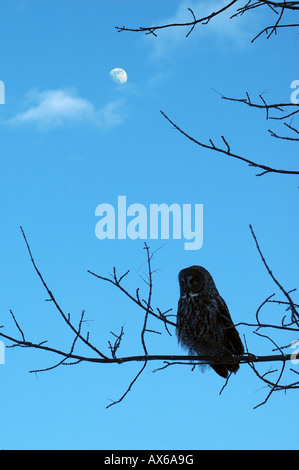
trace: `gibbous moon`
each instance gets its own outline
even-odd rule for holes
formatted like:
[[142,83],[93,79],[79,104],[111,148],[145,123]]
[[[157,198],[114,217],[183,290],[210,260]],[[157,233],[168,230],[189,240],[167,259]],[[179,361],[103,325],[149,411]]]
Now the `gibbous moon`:
[[122,84],[126,82],[127,80],[127,76],[126,71],[120,68],[114,68],[114,69],[110,71],[110,76],[115,83]]

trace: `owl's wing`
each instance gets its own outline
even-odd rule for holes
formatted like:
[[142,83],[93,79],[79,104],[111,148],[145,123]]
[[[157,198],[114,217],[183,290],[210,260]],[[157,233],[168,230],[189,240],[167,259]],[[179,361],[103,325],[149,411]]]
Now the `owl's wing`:
[[219,296],[219,308],[220,320],[223,330],[224,337],[226,346],[231,352],[231,353],[236,355],[240,355],[244,353],[244,348],[242,343],[238,332],[235,327],[233,323],[227,306],[224,300]]

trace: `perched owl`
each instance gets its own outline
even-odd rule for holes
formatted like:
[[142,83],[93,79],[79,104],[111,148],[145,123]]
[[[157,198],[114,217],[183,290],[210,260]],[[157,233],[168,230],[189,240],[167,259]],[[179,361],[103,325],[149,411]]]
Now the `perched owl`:
[[[209,272],[204,268],[200,266],[192,266],[179,272],[180,298],[178,303],[177,322],[176,331],[178,338],[179,344],[188,349],[190,355],[202,355],[228,358],[234,355],[243,355],[244,349],[238,333],[233,324],[227,305],[220,295]],[[210,366],[221,376],[225,378],[228,376],[228,372],[237,372],[239,365],[238,363],[224,363],[210,363]]]

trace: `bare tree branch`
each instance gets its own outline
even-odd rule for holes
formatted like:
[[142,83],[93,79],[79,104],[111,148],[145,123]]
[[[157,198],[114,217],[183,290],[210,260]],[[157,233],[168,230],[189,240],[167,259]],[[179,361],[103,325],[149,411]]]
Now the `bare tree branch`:
[[[171,355],[163,354],[137,355],[118,357],[104,358],[78,355],[78,354],[67,352],[47,346],[41,343],[35,343],[21,340],[3,333],[0,333],[0,337],[1,337],[17,345],[41,350],[62,356],[66,359],[72,359],[79,362],[87,362],[101,364],[123,364],[131,362],[162,361],[168,361],[172,362],[181,361],[185,361],[184,364],[194,365],[192,361],[197,361],[201,364],[217,363],[225,361],[227,363],[236,363],[247,364],[252,363],[275,362],[280,361],[285,362],[293,359],[292,354],[280,354],[258,355],[248,353],[241,356],[218,357],[203,355]],[[243,323],[240,323],[236,325],[252,325]],[[49,370],[53,368],[52,366],[48,369],[40,369],[43,370]],[[35,370],[29,372],[36,372]],[[252,326],[256,326],[254,323]]]
[[[218,92],[216,93],[220,94],[222,99],[230,101],[242,103],[250,107],[260,109],[264,109],[266,112],[266,119],[280,120],[284,120],[292,116],[293,116],[299,112],[299,104],[294,103],[290,102],[280,103],[276,103],[268,104],[262,94],[259,94],[259,98],[261,99],[262,103],[258,103],[252,102],[248,92],[246,92],[246,98],[234,98],[225,96]],[[278,111],[280,113],[286,113],[286,108],[290,108],[295,110],[289,113],[277,116],[270,116],[270,110]]]
[[260,164],[246,158],[231,152],[230,147],[227,142],[225,138],[221,136],[223,141],[225,142],[226,148],[217,147],[210,138],[210,144],[206,144],[192,137],[184,131],[176,124],[162,111],[160,111],[161,113],[174,127],[178,131],[190,140],[201,147],[215,151],[226,155],[233,158],[237,159],[246,163],[250,166],[264,170],[262,173],[255,174],[257,176],[261,176],[267,173],[275,173],[293,175],[299,175],[299,170],[292,170],[278,169],[274,168],[264,165]]
[[156,31],[163,29],[175,27],[187,27],[190,29],[186,35],[187,38],[193,30],[196,25],[201,23],[202,24],[206,24],[213,18],[219,15],[228,9],[237,2],[237,0],[233,0],[226,5],[222,8],[210,14],[200,18],[196,19],[193,11],[189,7],[188,10],[192,13],[193,20],[188,22],[176,23],[146,27],[132,28],[128,28],[124,26],[120,27],[116,26],[118,32],[128,31],[133,32],[143,32],[148,35],[148,34],[152,34],[157,37]]
[[[248,0],[243,6],[238,8],[231,14],[230,19],[235,19],[249,12],[258,8],[265,7],[277,16],[275,23],[262,29],[251,41],[253,43],[254,41],[265,33],[268,40],[273,34],[277,34],[277,30],[280,28],[288,28],[299,27],[298,23],[281,24],[283,16],[286,11],[292,11],[294,12],[299,10],[299,2],[286,1],[280,2],[276,2],[257,0],[258,1]],[[160,25],[148,26],[143,26],[132,28],[115,26],[118,32],[128,31],[131,32],[142,32],[148,35],[153,35],[156,37],[158,32],[163,29],[172,28],[189,28],[186,37],[188,37],[197,25],[206,25],[216,17],[222,15],[227,11],[231,10],[239,1],[235,0],[226,3],[223,7],[197,19],[193,10],[189,7],[188,10],[192,16],[192,21],[169,23]]]
[[[272,137],[278,138],[283,140],[294,141],[299,141],[299,137],[298,137],[280,136],[273,131],[269,129],[268,130],[268,131]],[[295,128],[288,124],[284,122],[283,124],[297,134],[299,134],[299,131]]]

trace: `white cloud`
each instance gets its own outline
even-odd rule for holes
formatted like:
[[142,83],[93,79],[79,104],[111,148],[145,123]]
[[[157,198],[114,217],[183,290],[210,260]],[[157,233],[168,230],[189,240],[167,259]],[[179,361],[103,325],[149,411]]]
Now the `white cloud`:
[[60,127],[66,124],[72,124],[80,122],[87,122],[105,130],[108,130],[122,122],[124,117],[124,100],[113,100],[109,102],[99,110],[95,109],[92,103],[85,99],[80,97],[72,90],[47,90],[42,92],[30,91],[27,96],[27,105],[28,109],[18,114],[9,120],[8,123],[14,125],[34,125],[40,130],[47,130]]
[[125,101],[122,99],[117,99],[119,100],[110,101],[102,108],[94,114],[94,118],[96,123],[105,130],[108,130],[122,123],[124,118],[126,117],[125,106]]

